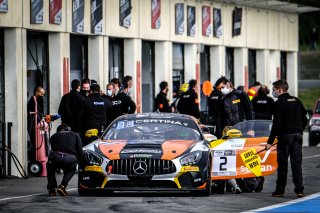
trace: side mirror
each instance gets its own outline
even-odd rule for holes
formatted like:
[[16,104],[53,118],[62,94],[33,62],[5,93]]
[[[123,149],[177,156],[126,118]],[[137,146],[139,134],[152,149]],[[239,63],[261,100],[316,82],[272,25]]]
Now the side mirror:
[[207,141],[211,142],[217,140],[217,137],[214,135],[207,133],[203,135],[205,136],[204,137]]

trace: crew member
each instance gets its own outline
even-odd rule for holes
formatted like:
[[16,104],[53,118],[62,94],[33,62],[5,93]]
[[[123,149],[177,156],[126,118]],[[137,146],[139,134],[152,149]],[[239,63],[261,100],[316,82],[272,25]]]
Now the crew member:
[[274,101],[271,97],[268,96],[269,92],[269,90],[267,86],[265,85],[261,85],[261,87],[258,91],[258,95],[252,99],[252,103],[255,114],[255,119],[261,119],[268,120],[272,120],[273,109]]
[[273,83],[273,95],[277,100],[274,105],[274,115],[273,124],[268,141],[266,145],[266,149],[269,150],[274,142],[276,136],[278,140],[277,149],[277,157],[278,165],[277,174],[276,189],[271,195],[275,197],[283,197],[287,181],[288,163],[288,158],[290,155],[290,159],[292,171],[292,176],[295,187],[294,191],[298,197],[304,197],[304,190],[301,163],[302,165],[302,133],[308,122],[307,113],[301,101],[297,98],[290,95],[287,91],[289,87],[287,82],[284,80],[279,80]]
[[36,149],[35,132],[36,126],[35,122],[35,118],[37,118],[37,123],[39,123],[42,116],[44,116],[44,106],[43,97],[45,94],[45,89],[40,86],[39,86],[34,89],[34,94],[29,100],[27,104],[27,130],[29,134],[30,140],[30,144],[29,154],[28,154],[30,162],[35,161],[36,157]]
[[189,81],[189,90],[181,95],[177,108],[179,112],[179,113],[184,114],[190,115],[196,117],[194,118],[200,119],[199,102],[198,95],[196,92],[197,81],[194,79],[193,79]]
[[[224,127],[228,126],[232,126],[244,120],[250,120],[254,119],[254,112],[250,101],[247,94],[243,91],[237,90],[234,89],[232,84],[226,77],[221,77],[216,81],[215,86],[217,90],[221,91],[223,96],[221,99],[221,114],[220,112],[221,118],[221,126]],[[235,193],[238,194],[242,193],[242,191],[238,185],[235,179],[231,179],[227,181],[232,187]],[[248,130],[247,134],[252,135],[254,134],[252,130]]]
[[119,106],[121,105],[114,104],[115,98],[116,98],[115,94],[116,90],[116,87],[114,83],[109,83],[106,88],[107,88],[107,94],[103,96],[105,98],[109,100],[112,104],[112,106],[110,110],[109,110],[107,122],[107,126],[109,126],[110,123],[118,117],[122,115],[122,113],[120,108]]
[[136,105],[129,95],[126,94],[129,92],[128,83],[123,83],[122,87],[123,87],[122,91],[121,88],[118,93],[112,102],[112,106],[119,105],[115,107],[119,107],[121,114],[121,115],[128,114],[134,114],[136,110]]
[[214,86],[212,91],[210,95],[208,100],[209,116],[211,123],[211,124],[215,126],[215,130],[214,134],[217,138],[221,138],[222,137],[221,116],[221,112],[222,106],[221,99],[223,95],[222,95],[221,91],[217,90]]
[[168,87],[168,83],[166,81],[162,81],[159,85],[160,89],[160,91],[156,97],[155,100],[155,110],[153,111],[166,112],[172,113],[172,110],[169,104],[169,100],[167,99]]
[[[81,141],[80,136],[76,133],[69,131],[69,127],[63,124],[57,127],[57,133],[56,133],[50,137],[50,142],[52,151],[50,152],[46,166],[47,168],[47,182],[48,180],[47,188],[49,192],[49,196],[56,196],[56,187],[58,193],[62,196],[67,196],[66,188],[69,182],[73,176],[76,170],[76,166],[79,159],[83,157],[83,153]],[[57,169],[62,169],[64,174],[60,185],[57,188],[57,183],[55,173]]]
[[[99,133],[100,136],[106,127],[107,123],[107,119],[108,112],[112,106],[111,102],[100,95],[100,86],[97,84],[92,84],[90,88],[92,92],[92,94],[88,96],[84,103],[84,106],[81,113],[82,117],[83,135],[86,131],[90,129],[98,129]],[[89,142],[87,141],[83,141],[83,144],[85,145]]]
[[78,79],[74,79],[71,83],[71,91],[63,96],[60,103],[59,107],[58,112],[61,117],[62,123],[63,123],[70,127],[72,131],[79,133],[81,130],[81,125],[80,127],[81,122],[80,117],[80,111],[81,107],[84,103],[85,99],[82,95],[79,94],[80,88],[80,82]]
[[87,98],[90,94],[90,79],[86,78],[85,78],[81,80],[81,87],[80,94],[85,98]]

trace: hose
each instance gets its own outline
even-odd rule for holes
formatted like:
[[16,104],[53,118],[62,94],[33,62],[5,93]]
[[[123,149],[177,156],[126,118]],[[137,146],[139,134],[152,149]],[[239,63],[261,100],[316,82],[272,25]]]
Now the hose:
[[5,144],[4,147],[5,148],[1,148],[1,150],[4,149],[4,150],[8,152],[12,159],[18,171],[22,178],[26,179],[28,178],[27,174],[23,168],[22,164],[20,162],[14,153],[12,153],[12,152]]

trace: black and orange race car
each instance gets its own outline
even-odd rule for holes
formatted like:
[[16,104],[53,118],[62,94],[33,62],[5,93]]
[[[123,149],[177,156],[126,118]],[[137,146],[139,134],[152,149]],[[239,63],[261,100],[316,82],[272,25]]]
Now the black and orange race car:
[[[209,134],[204,134],[197,122],[193,117],[186,115],[166,113],[142,113],[122,116],[115,120],[107,129],[99,139],[84,147],[85,159],[79,164],[78,187],[78,191],[80,195],[94,194],[98,191],[108,192],[119,191],[191,191],[199,194],[210,195],[212,188],[212,184],[215,180],[237,175],[237,171],[234,171],[234,165],[241,166],[235,163],[240,159],[234,159],[234,157],[240,156],[240,148],[244,149],[246,142],[238,142],[233,146],[229,146],[227,140],[215,140],[216,138]],[[242,176],[246,176],[249,170],[244,169]],[[224,152],[221,148],[224,143],[226,144]]]

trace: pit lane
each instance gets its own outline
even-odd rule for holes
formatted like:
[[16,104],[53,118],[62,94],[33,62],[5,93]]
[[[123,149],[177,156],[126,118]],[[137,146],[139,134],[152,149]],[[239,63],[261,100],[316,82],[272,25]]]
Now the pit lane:
[[[288,178],[288,184],[284,198],[275,198],[271,197],[275,184],[276,174],[266,177],[264,189],[261,193],[245,193],[238,195],[227,193],[222,195],[218,194],[213,194],[209,197],[197,197],[187,193],[165,193],[154,192],[150,193],[138,192],[117,192],[110,196],[101,197],[97,196],[89,197],[82,197],[78,196],[76,188],[77,184],[77,177],[73,178],[68,187],[70,196],[66,197],[48,197],[46,190],[46,178],[12,179],[0,179],[0,212],[56,212],[60,211],[65,212],[138,212],[136,213],[149,212],[159,213],[168,212],[254,212],[260,211],[263,212],[307,212],[319,212],[320,204],[320,194],[315,194],[320,192],[320,147],[303,147],[303,167],[305,191],[307,197],[298,199],[293,191],[291,171],[289,169]],[[60,174],[58,180],[62,179]],[[302,201],[298,203],[292,203],[292,202]]]

